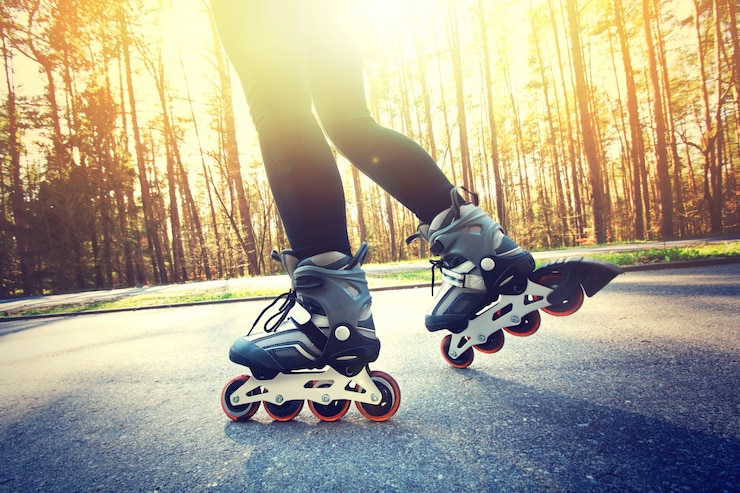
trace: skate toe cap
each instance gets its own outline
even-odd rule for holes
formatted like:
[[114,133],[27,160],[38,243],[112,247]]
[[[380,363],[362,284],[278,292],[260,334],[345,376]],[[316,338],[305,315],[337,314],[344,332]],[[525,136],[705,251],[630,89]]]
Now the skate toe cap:
[[245,338],[241,338],[234,342],[229,351],[229,359],[234,363],[245,366],[251,369],[258,369],[279,371],[283,369],[271,356],[268,352],[253,342]]

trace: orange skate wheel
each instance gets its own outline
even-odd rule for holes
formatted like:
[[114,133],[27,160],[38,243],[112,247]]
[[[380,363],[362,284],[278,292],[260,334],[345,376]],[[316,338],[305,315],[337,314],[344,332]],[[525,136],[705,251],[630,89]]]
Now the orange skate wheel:
[[369,404],[360,402],[356,402],[356,406],[362,415],[371,420],[377,422],[386,421],[394,415],[399,407],[401,398],[400,389],[396,381],[387,373],[380,371],[371,371],[370,374],[373,381],[377,386],[381,393],[376,404]]

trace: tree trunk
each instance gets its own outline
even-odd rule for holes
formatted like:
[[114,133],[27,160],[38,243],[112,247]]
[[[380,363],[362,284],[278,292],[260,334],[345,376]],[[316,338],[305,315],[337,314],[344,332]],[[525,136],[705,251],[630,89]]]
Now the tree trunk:
[[642,0],[642,10],[650,79],[653,96],[656,142],[656,148],[658,187],[661,210],[661,223],[660,234],[661,238],[670,238],[674,237],[673,228],[673,208],[672,187],[668,164],[665,118],[660,81],[658,74],[657,64],[651,25],[654,14],[652,10],[652,0]]
[[576,83],[577,102],[579,111],[584,151],[589,171],[589,182],[591,190],[591,200],[595,243],[606,243],[606,223],[602,173],[598,160],[596,142],[589,109],[589,89],[586,82],[580,42],[579,24],[576,0],[567,0],[567,5],[572,53],[573,67]]
[[12,82],[10,56],[7,48],[5,32],[0,26],[0,34],[2,40],[6,85],[8,93],[7,97],[8,139],[7,145],[10,159],[10,208],[13,219],[13,235],[15,239],[15,246],[20,272],[20,286],[24,296],[30,296],[38,294],[31,273],[32,269],[31,260],[27,245],[26,207],[20,169],[21,146],[19,140],[18,116],[16,106],[15,86]]
[[168,278],[160,237],[159,230],[155,215],[147,176],[143,143],[141,138],[137,115],[130,55],[130,41],[127,28],[127,21],[123,7],[119,11],[119,25],[121,40],[121,47],[123,52],[129,103],[130,104],[132,125],[137,163],[139,172],[139,181],[141,190],[147,236],[152,255],[152,264],[154,271],[155,282],[167,284]]
[[256,250],[250,209],[241,172],[236,135],[236,124],[233,109],[231,83],[229,73],[229,67],[225,61],[216,29],[212,20],[211,24],[215,51],[215,66],[218,72],[219,81],[221,92],[221,101],[223,105],[223,115],[225,126],[225,148],[228,176],[231,183],[230,189],[235,194],[238,207],[243,244],[246,251],[248,273],[253,276],[259,275],[260,271]]
[[572,191],[572,201],[569,200],[569,215],[574,216],[575,226],[577,239],[582,239],[585,233],[584,216],[578,177],[578,166],[576,157],[574,132],[572,124],[568,85],[565,77],[564,64],[562,59],[555,11],[551,0],[548,0],[548,7],[554,42],[555,40],[555,50],[557,54],[560,82],[563,92],[562,96],[564,103],[564,112],[566,120],[566,133],[563,140],[565,140],[567,149],[567,163],[564,175],[566,182],[566,190],[568,187],[568,179],[569,177]]
[[457,14],[454,0],[448,0],[447,6],[448,12],[447,34],[451,52],[451,58],[456,91],[457,117],[457,121],[461,159],[461,167],[463,179],[463,185],[470,190],[474,189],[473,182],[473,178],[468,139],[465,97],[463,82],[462,64],[458,26]]
[[[560,230],[558,235],[560,238],[560,246],[567,243],[567,235],[569,228],[568,223],[568,219],[565,208],[563,189],[561,179],[561,169],[560,158],[556,141],[556,134],[555,125],[550,98],[549,83],[545,69],[545,65],[540,47],[539,38],[532,8],[532,2],[530,1],[530,17],[533,35],[532,38],[535,46],[542,89],[546,112],[546,119],[548,130],[546,147],[549,149],[552,160],[552,168],[554,172],[551,175],[551,180],[555,186],[556,217],[560,217]],[[545,189],[546,183],[543,178],[543,192]],[[549,229],[550,225],[548,219],[545,226]]]
[[645,165],[644,160],[644,143],[642,133],[642,127],[639,117],[637,92],[623,16],[621,0],[613,0],[613,6],[616,27],[621,49],[626,85],[627,108],[628,112],[630,133],[629,152],[629,157],[632,168],[632,195],[634,236],[638,239],[645,239],[645,229],[641,181],[642,171]]
[[502,184],[498,143],[498,133],[494,115],[492,89],[493,82],[491,74],[491,65],[487,31],[486,19],[484,9],[483,0],[478,0],[478,11],[477,15],[480,21],[480,25],[482,46],[483,53],[484,79],[486,95],[486,106],[488,122],[490,153],[491,164],[493,175],[496,200],[496,209],[497,219],[504,230],[508,229],[506,213],[506,206],[504,200],[504,194]]
[[[218,274],[219,278],[223,278],[223,267],[221,262],[219,230],[217,222],[215,219],[215,210],[208,178],[203,151],[201,144],[199,131],[190,93],[187,74],[181,57],[180,62],[186,87],[187,100],[189,104],[191,118],[197,142],[200,159],[205,182],[209,210],[211,217],[218,254]],[[188,181],[186,172],[178,152],[177,159],[180,170],[181,180],[185,193],[186,199],[193,223],[196,229],[196,233],[200,250],[200,257],[203,267],[206,279],[211,280],[212,276],[206,239],[204,235],[198,209],[193,198],[191,189]]]

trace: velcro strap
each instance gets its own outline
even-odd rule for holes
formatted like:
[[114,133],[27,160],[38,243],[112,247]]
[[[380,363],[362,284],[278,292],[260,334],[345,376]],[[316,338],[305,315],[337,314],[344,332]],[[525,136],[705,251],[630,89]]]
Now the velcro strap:
[[468,288],[478,290],[486,290],[484,279],[480,276],[460,273],[442,267],[443,281],[444,282],[458,288]]
[[307,323],[300,324],[300,329],[309,339],[316,347],[322,349],[326,346],[328,338],[310,319]]
[[461,274],[445,268],[442,268],[441,270],[443,277],[443,282],[450,285],[461,288],[464,287],[465,278],[465,274]]

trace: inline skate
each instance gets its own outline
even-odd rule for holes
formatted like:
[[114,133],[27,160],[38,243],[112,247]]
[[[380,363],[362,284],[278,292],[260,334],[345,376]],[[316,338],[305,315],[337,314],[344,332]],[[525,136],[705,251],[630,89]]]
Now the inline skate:
[[[239,375],[227,383],[222,392],[221,405],[227,416],[236,421],[248,420],[255,414],[262,401],[268,415],[277,421],[288,421],[298,416],[306,400],[314,415],[323,421],[336,421],[345,415],[353,400],[361,414],[372,421],[385,421],[394,415],[400,404],[400,390],[395,380],[385,372],[370,370],[369,364],[378,358],[380,347],[370,310],[371,300],[364,271],[360,268],[368,250],[364,242],[353,258],[334,251],[321,254],[299,262],[291,251],[273,252],[273,259],[281,261],[289,275],[292,285],[290,291],[278,297],[258,317],[248,334],[234,342],[229,353],[230,361],[248,367],[252,375]],[[279,303],[276,311],[264,323],[262,332],[251,334],[263,316]]]
[[[442,285],[425,317],[426,328],[432,332],[445,329],[451,332],[442,339],[441,352],[447,363],[456,368],[466,368],[474,361],[474,350],[489,354],[497,352],[504,346],[504,332],[517,336],[529,336],[536,332],[541,322],[539,311],[558,316],[570,315],[579,309],[584,300],[584,293],[590,297],[600,290],[622,271],[619,267],[607,262],[579,257],[554,261],[536,270],[532,255],[521,248],[503,232],[500,225],[478,207],[477,195],[461,187],[451,190],[451,207],[436,216],[430,224],[420,224],[417,234],[409,237],[408,242],[421,238],[427,241],[433,254],[441,256],[441,260],[432,260],[433,286],[435,268],[442,272]],[[462,190],[472,195],[472,204],[463,200],[457,190]]]

